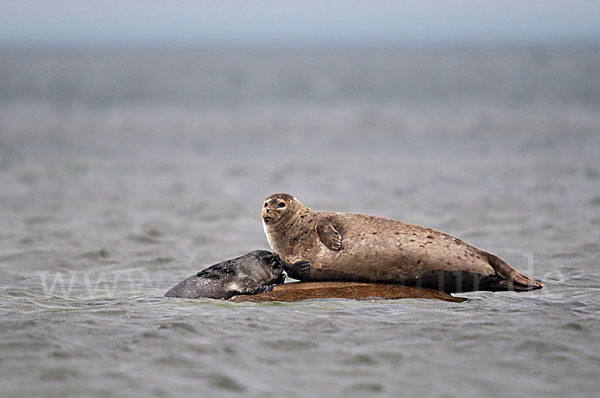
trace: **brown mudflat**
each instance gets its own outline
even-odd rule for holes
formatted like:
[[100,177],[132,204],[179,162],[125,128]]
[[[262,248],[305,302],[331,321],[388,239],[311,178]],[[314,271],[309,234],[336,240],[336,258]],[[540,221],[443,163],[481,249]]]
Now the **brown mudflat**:
[[379,284],[348,282],[295,282],[275,286],[272,291],[255,295],[244,295],[234,296],[230,301],[243,302],[265,302],[272,301],[291,302],[309,299],[330,298],[364,299],[369,298],[396,299],[417,298],[433,299],[454,302],[461,302],[465,300],[464,298],[454,297],[446,293],[431,289],[389,284]]

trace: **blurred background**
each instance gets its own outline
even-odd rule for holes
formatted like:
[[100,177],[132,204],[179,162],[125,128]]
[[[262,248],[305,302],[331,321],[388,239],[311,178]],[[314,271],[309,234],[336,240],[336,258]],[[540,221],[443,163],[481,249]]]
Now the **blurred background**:
[[[264,396],[267,392],[324,394],[420,392],[424,383],[433,394],[448,396],[517,393],[524,384],[531,394],[585,395],[597,389],[598,358],[588,342],[598,338],[600,217],[600,3],[589,1],[303,1],[36,1],[0,2],[0,306],[2,312],[0,373],[6,381],[0,391],[10,394],[147,394],[192,393],[197,386],[210,393],[239,392]],[[262,200],[274,192],[287,192],[314,209],[371,213],[440,229],[503,257],[516,268],[546,283],[544,291],[523,295],[476,293],[464,306],[442,307],[419,302],[392,306],[346,302],[250,308],[211,303],[166,303],[156,298],[180,280],[213,263],[268,246],[259,217]]]
[[47,2],[25,0],[18,3],[1,1],[2,8],[0,42],[7,47],[79,47],[102,46],[132,47],[231,46],[290,46],[356,45],[458,44],[570,44],[593,43],[598,40],[600,29],[597,22],[600,15],[599,6],[593,2],[583,0],[563,1],[506,1],[501,4],[492,1],[458,0],[451,3],[435,0],[397,2],[381,0],[348,3],[336,0],[325,2],[310,0],[301,2],[265,0],[255,1],[226,0],[218,3],[207,1],[180,1],[175,4],[161,0],[138,0],[91,2],[71,0],[58,0]]

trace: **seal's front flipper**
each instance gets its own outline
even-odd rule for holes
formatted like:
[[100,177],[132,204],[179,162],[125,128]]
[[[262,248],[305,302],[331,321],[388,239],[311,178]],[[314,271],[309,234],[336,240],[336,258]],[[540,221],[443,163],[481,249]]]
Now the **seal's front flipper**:
[[302,281],[306,281],[310,279],[310,264],[306,261],[299,261],[291,264],[284,263],[284,269],[289,277]]
[[342,247],[342,237],[341,235],[330,221],[326,219],[322,219],[317,223],[316,227],[316,231],[322,243],[327,247],[332,250],[339,251]]
[[274,284],[270,285],[266,285],[260,286],[257,288],[255,290],[253,294],[257,294],[269,292],[273,290],[274,286],[277,286]]
[[232,295],[253,295],[267,292],[272,291],[275,284],[267,285],[263,285],[257,286],[255,282],[248,278],[244,278],[239,285],[236,285],[234,289],[231,290]]

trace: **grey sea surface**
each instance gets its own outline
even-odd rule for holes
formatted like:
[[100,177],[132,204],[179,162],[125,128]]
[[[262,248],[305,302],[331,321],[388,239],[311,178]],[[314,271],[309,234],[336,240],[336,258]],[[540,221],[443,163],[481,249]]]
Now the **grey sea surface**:
[[[0,52],[0,396],[428,396],[451,397],[512,396],[597,396],[600,385],[600,51],[596,48],[532,48],[219,51],[215,50]],[[161,298],[171,286],[211,264],[268,246],[260,220],[262,199],[274,192],[288,192],[313,209],[369,213],[433,227],[501,256],[517,269],[546,283],[544,290],[526,293],[469,292],[463,304],[420,300],[311,300],[302,302],[257,304]]]

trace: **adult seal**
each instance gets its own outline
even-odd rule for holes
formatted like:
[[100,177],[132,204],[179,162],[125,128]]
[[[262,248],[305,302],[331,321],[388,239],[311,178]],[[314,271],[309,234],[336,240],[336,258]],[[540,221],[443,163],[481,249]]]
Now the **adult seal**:
[[277,255],[265,250],[256,250],[239,257],[222,262],[211,266],[184,280],[176,285],[165,294],[166,297],[174,297],[195,299],[202,297],[218,299],[227,299],[233,296],[263,293],[272,290],[274,286],[284,282],[285,278],[283,264]]
[[542,288],[542,284],[518,272],[501,259],[448,234],[436,230],[391,219],[363,214],[315,211],[303,205],[291,195],[280,193],[269,196],[263,203],[262,215],[263,225],[271,249],[283,259],[286,272],[290,277],[304,281],[349,281],[391,283],[431,288],[450,293],[481,290],[496,291],[510,290],[527,291]]

